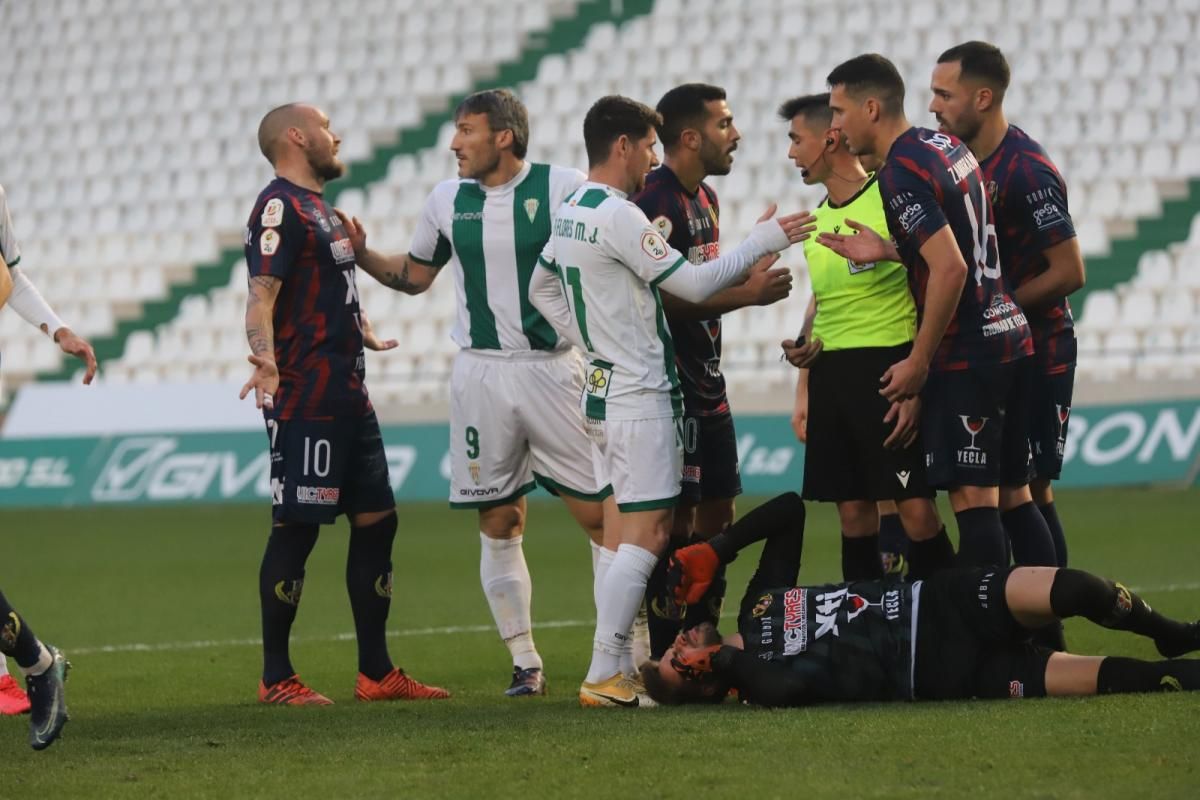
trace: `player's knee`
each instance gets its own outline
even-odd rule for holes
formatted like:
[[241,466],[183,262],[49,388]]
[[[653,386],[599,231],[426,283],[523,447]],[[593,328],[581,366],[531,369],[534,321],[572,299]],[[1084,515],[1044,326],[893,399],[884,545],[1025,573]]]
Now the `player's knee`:
[[999,508],[1003,511],[1008,511],[1033,501],[1032,500],[1030,486],[1028,484],[1016,487],[1000,487],[998,491],[998,500]]
[[837,504],[839,518],[843,535],[852,538],[867,536],[878,532],[878,515],[875,503],[871,501],[844,501]]
[[522,534],[525,523],[525,516],[523,507],[515,502],[481,510],[479,514],[480,531],[489,538],[496,539],[510,539]]
[[1029,489],[1033,500],[1039,507],[1047,505],[1055,500],[1050,479],[1042,479],[1038,478],[1030,482]]
[[931,538],[937,535],[941,528],[941,521],[935,503],[931,500],[924,498],[914,498],[898,502],[895,506],[908,538],[915,541],[920,541]]

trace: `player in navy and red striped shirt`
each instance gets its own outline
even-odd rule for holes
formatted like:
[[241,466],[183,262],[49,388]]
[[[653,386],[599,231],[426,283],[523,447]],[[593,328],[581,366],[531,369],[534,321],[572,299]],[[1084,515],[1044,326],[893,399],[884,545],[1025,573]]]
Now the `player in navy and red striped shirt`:
[[[1067,565],[1067,547],[1049,483],[1060,476],[1072,396],[1077,347],[1068,295],[1083,285],[1086,272],[1069,212],[1065,182],[1043,148],[1018,127],[1008,124],[1002,104],[1010,78],[1010,67],[1000,50],[987,42],[971,41],[945,51],[933,71],[931,109],[943,130],[962,138],[980,160],[996,215],[999,246],[1004,272],[1018,304],[1026,311],[1034,337],[1035,356],[1028,402],[1029,437],[1035,475],[1029,493],[1011,494],[1001,490],[1001,504],[1017,563]],[[1052,537],[1053,552],[1047,552],[1043,531]]]
[[339,216],[321,196],[325,183],[341,176],[346,169],[336,155],[340,139],[330,131],[328,116],[313,106],[293,104],[274,109],[263,118],[258,133],[260,148],[275,169],[276,177],[259,196],[247,225],[245,252],[250,276],[245,325],[255,372],[240,392],[243,399],[252,389],[265,418],[270,449],[273,525],[259,573],[264,648],[264,665],[259,702],[290,705],[331,703],[299,680],[289,659],[288,640],[301,595],[305,564],[321,526],[346,513],[352,523],[346,577],[358,642],[359,666],[355,694],[359,701],[448,697],[446,691],[415,682],[391,663],[384,631],[391,601],[391,551],[398,522],[380,430],[364,384],[364,342],[375,349],[390,349],[396,342],[379,343],[359,310],[353,247]]
[[947,134],[911,126],[903,114],[904,82],[891,61],[870,53],[843,63],[828,76],[834,127],[840,128],[852,152],[886,157],[877,177],[895,247],[856,223],[857,236],[821,234],[821,242],[858,263],[888,258],[905,262],[918,309],[918,330],[911,355],[884,372],[881,392],[892,402],[910,402],[920,394],[922,435],[930,485],[948,489],[960,530],[960,562],[974,565],[1007,564],[1006,539],[999,512],[999,485],[1024,485],[1028,480],[1028,435],[1018,413],[1024,404],[1015,401],[1022,389],[1020,363],[1032,353],[1032,338],[1023,312],[1008,293],[1001,271],[992,209],[977,160],[964,143]]
[[[701,602],[688,606],[683,621],[672,619],[672,605],[665,592],[666,568],[670,553],[694,536],[707,540],[733,523],[736,496],[742,493],[735,431],[721,366],[721,315],[745,306],[770,304],[787,297],[791,287],[790,270],[773,267],[779,256],[771,255],[755,265],[744,283],[725,289],[703,303],[690,303],[663,293],[663,304],[675,350],[675,359],[684,399],[684,465],[680,497],[668,549],[648,581],[646,598],[652,658],[657,657],[673,642],[680,629],[718,620],[726,586],[722,574]],[[684,253],[692,264],[700,264],[719,257],[719,204],[715,190],[704,179],[730,173],[740,137],[723,88],[693,82],[670,89],[655,107],[664,120],[658,131],[664,150],[664,164],[647,175],[644,189],[631,198],[677,251]]]

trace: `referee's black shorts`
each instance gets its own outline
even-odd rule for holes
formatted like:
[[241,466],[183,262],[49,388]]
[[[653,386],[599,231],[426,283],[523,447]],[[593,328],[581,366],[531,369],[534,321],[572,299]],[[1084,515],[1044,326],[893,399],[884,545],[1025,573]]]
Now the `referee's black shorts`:
[[918,497],[934,497],[927,483],[920,438],[905,449],[886,449],[883,444],[895,425],[883,421],[891,405],[879,394],[881,377],[891,365],[905,358],[911,350],[911,343],[891,347],[847,349],[823,352],[810,370],[808,389],[808,436],[805,454],[803,494],[805,499],[834,502],[854,500],[900,500]]

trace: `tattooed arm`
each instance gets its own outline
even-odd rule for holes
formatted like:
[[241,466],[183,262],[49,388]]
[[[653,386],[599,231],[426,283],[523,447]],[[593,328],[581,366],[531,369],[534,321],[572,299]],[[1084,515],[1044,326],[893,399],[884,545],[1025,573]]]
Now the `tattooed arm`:
[[345,229],[354,247],[357,265],[382,284],[394,290],[413,295],[422,293],[428,289],[440,270],[436,267],[420,263],[406,254],[387,256],[370,249],[366,245],[366,232],[359,220],[343,212],[339,209],[335,209],[342,221]]
[[246,333],[251,352],[248,359],[255,369],[251,377],[241,390],[240,397],[244,399],[252,388],[255,393],[257,408],[272,408],[275,394],[279,385],[279,375],[275,360],[273,321],[273,309],[282,284],[281,278],[268,275],[256,275],[249,277],[245,319]]

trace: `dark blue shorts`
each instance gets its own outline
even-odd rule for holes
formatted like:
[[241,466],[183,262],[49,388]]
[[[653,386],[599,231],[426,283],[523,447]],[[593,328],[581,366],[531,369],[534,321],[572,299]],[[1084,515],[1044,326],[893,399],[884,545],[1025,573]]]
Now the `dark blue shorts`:
[[1029,438],[1033,461],[1033,468],[1036,478],[1053,480],[1059,478],[1062,470],[1076,367],[1072,364],[1066,371],[1058,374],[1034,373],[1029,402]]
[[382,438],[376,415],[373,411],[363,416],[323,420],[294,419],[284,420],[268,419],[266,423],[270,449],[273,516],[276,522],[315,524],[330,524],[341,514],[349,515],[390,510],[395,505]]

